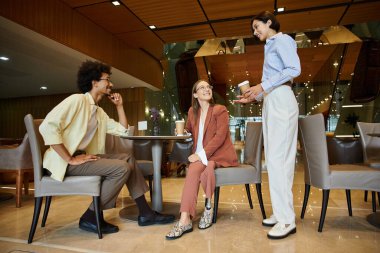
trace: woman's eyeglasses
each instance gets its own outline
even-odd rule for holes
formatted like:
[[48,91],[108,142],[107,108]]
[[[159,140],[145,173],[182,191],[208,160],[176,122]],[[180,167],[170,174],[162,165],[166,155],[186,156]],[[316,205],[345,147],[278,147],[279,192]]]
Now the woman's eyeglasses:
[[213,86],[209,85],[205,86],[201,86],[196,89],[196,92],[200,90],[203,91],[205,91],[207,89],[213,90]]

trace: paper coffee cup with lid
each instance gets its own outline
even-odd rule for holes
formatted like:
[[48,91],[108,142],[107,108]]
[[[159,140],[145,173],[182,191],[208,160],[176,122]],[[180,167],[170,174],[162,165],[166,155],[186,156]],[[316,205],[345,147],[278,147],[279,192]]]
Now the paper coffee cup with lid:
[[238,84],[239,90],[240,88],[240,93],[243,94],[245,93],[248,88],[250,88],[249,81],[247,80],[244,81]]
[[176,128],[176,132],[177,136],[183,136],[184,134],[185,121],[183,120],[176,120],[175,123]]

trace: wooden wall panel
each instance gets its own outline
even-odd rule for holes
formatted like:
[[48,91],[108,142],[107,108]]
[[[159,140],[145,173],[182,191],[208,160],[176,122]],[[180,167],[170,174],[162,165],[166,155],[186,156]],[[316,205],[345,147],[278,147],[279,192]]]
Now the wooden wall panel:
[[131,32],[116,35],[128,45],[133,48],[143,48],[148,51],[155,57],[158,59],[162,59],[164,50],[163,49],[163,42],[153,33],[150,30],[146,29],[146,30]]
[[[83,16],[78,12],[72,9],[66,4],[58,0],[2,0],[0,3],[0,15],[11,20],[27,27],[58,42],[84,53],[92,57],[105,62],[154,86],[161,89],[163,82],[162,71],[160,64],[152,57],[140,50],[128,47],[123,41],[102,28]],[[136,61],[143,64],[135,64]],[[149,72],[145,71],[149,68]]]
[[[59,95],[42,96],[7,99],[0,99],[0,116],[1,120],[0,129],[0,137],[5,138],[22,138],[26,132],[23,120],[25,115],[31,113],[34,118],[44,118],[49,111],[71,94],[61,94]],[[115,90],[123,95],[124,103],[124,108],[130,125],[137,125],[138,121],[144,120],[145,116],[145,88],[135,88],[133,89],[127,89]],[[100,105],[112,119],[118,120],[117,113],[114,105],[105,98],[101,101]]]

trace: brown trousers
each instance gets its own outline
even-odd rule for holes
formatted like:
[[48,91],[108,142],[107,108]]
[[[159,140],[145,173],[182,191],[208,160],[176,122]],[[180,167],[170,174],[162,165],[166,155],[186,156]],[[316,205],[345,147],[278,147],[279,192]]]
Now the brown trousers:
[[215,187],[215,176],[214,171],[217,164],[213,161],[208,161],[208,165],[206,166],[199,161],[190,164],[187,173],[183,190],[181,203],[180,212],[187,212],[192,216],[190,217],[195,217],[196,213],[196,207],[198,195],[199,187],[200,183],[201,184],[207,198],[211,198],[213,194]]
[[[129,154],[100,154],[99,157],[102,157],[96,161],[89,162],[79,165],[68,165],[66,172],[66,176],[102,176],[100,199],[100,209],[104,210],[116,207],[117,197],[125,183],[132,198],[135,199],[141,196],[149,190],[149,189],[141,172],[137,167],[134,157]],[[92,202],[89,209],[94,210]]]

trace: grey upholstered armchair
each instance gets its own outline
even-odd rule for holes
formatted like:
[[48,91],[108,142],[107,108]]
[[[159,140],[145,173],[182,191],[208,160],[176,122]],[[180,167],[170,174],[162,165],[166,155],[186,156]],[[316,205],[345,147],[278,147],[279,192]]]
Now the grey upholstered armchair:
[[262,196],[261,187],[261,183],[262,179],[261,175],[262,165],[262,148],[263,144],[262,127],[262,122],[248,122],[246,129],[246,138],[244,152],[244,164],[240,164],[239,166],[235,167],[217,168],[215,171],[216,183],[215,194],[213,223],[216,223],[217,218],[219,197],[220,187],[224,185],[232,185],[245,184],[249,204],[251,209],[253,208],[250,191],[249,184],[255,184],[262,215],[264,220],[266,217]]
[[346,190],[346,195],[348,207],[349,215],[352,216],[350,189],[357,189],[375,191],[380,191],[380,171],[376,169],[363,165],[343,164],[329,165],[324,122],[322,114],[316,114],[299,120],[299,137],[302,145],[305,174],[305,192],[301,216],[302,220],[304,217],[310,191],[310,185],[323,190],[323,196],[321,214],[319,223],[318,232],[322,232],[324,222],[328,204],[330,189],[342,189]]
[[22,191],[22,187],[24,184],[24,192],[26,196],[28,194],[29,184],[29,176],[33,173],[33,169],[32,158],[30,148],[28,135],[25,133],[22,143],[16,147],[9,147],[0,149],[0,173],[12,173],[16,174],[16,208],[21,207]]
[[102,237],[102,233],[100,227],[100,209],[99,211],[100,198],[101,176],[66,176],[62,182],[53,179],[49,176],[43,174],[42,157],[47,148],[44,144],[42,137],[39,132],[38,128],[42,121],[42,119],[33,119],[32,115],[29,114],[25,116],[24,120],[29,138],[34,170],[35,201],[33,219],[28,239],[28,243],[32,243],[38,221],[43,199],[44,196],[46,199],[45,208],[41,225],[43,228],[45,225],[49,210],[52,196],[79,195],[85,195],[92,196],[93,200],[97,223],[98,235],[100,240]]
[[[362,145],[364,162],[369,166],[380,170],[380,136],[369,136],[375,133],[380,134],[380,123],[357,122],[357,124],[360,134],[360,140]],[[375,192],[372,192],[372,203],[373,211],[376,211],[376,197]],[[368,191],[365,191],[364,201],[367,201]],[[378,191],[378,196],[379,204],[380,206],[380,194]]]

